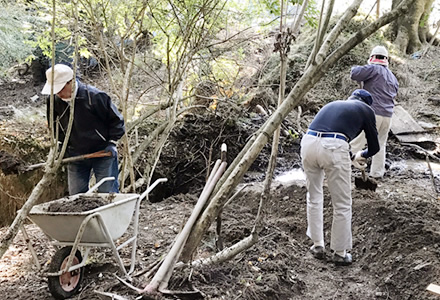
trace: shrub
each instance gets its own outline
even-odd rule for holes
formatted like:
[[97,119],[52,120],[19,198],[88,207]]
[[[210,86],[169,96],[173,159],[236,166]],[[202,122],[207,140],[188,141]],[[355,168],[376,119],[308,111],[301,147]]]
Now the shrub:
[[19,3],[13,3],[7,4],[0,2],[0,53],[2,58],[0,61],[0,74],[4,74],[6,69],[18,63],[23,63],[27,58],[31,56],[33,48],[29,42],[33,39],[34,30],[41,22],[32,12],[23,5]]

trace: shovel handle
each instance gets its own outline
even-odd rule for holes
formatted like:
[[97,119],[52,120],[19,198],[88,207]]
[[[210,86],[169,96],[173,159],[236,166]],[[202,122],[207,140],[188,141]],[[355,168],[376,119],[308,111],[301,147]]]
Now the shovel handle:
[[362,179],[365,183],[367,180],[367,176],[365,170],[366,169],[363,169],[361,170],[362,174]]
[[102,150],[100,151],[88,154],[81,155],[72,157],[69,157],[64,159],[60,162],[65,163],[77,161],[93,158],[108,157],[112,156],[112,155],[111,151],[108,151]]
[[[92,158],[108,157],[112,156],[112,155],[111,151],[108,151],[103,150],[93,153],[76,156],[65,158],[61,160],[61,163],[67,163],[72,162],[79,161]],[[30,171],[37,168],[42,167],[46,165],[46,163],[40,163],[38,164],[30,165],[25,168],[25,171]]]

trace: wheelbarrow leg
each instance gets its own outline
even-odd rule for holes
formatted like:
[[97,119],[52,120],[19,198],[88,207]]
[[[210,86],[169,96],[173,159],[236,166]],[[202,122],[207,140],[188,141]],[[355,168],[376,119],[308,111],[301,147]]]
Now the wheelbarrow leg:
[[132,247],[131,264],[128,274],[130,274],[134,271],[137,248],[137,244],[138,230],[139,223],[140,205],[141,201],[156,187],[159,183],[168,181],[167,180],[167,178],[158,178],[154,183],[149,186],[145,192],[141,194],[137,200],[136,205],[136,207],[134,219],[134,226],[133,224],[134,230],[133,243]]
[[129,275],[126,270],[122,260],[116,247],[115,244],[112,239],[107,227],[104,222],[101,215],[97,213],[93,216],[97,218],[102,230],[104,231],[104,234],[107,239],[108,243],[109,243],[115,257],[116,257],[118,265],[124,274],[127,279],[130,279]]
[[137,249],[138,226],[139,222],[139,216],[140,204],[141,200],[139,197],[136,202],[136,207],[134,221],[134,226],[133,224],[134,230],[134,236],[132,248],[131,261],[130,269],[128,273],[131,274],[132,274],[134,270],[136,257]]
[[34,248],[30,239],[24,226],[22,225],[20,228],[21,232],[22,230],[23,237],[34,260],[37,268],[37,270],[41,270],[41,264],[40,264]]

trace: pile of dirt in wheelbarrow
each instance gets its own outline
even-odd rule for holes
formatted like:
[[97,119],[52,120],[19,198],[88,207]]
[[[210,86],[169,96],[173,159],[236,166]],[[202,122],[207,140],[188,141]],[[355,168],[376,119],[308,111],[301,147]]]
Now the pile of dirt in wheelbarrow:
[[51,202],[48,208],[48,212],[82,212],[92,210],[99,207],[109,204],[109,200],[103,198],[99,196],[91,195],[92,196],[85,195],[81,195],[77,198],[72,200],[67,201],[59,200]]

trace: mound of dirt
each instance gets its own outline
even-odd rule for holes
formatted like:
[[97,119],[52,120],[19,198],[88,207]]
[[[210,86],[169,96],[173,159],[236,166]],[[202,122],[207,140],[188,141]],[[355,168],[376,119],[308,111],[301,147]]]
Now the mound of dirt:
[[[156,188],[149,198],[155,203],[173,195],[184,193],[198,193],[203,189],[208,175],[216,160],[220,158],[220,150],[223,143],[227,145],[227,161],[232,162],[251,137],[267,119],[266,115],[250,113],[243,109],[239,110],[229,106],[220,104],[215,112],[210,112],[202,114],[186,114],[171,133],[167,143],[164,148],[156,168],[154,178],[167,177],[168,182]],[[278,158],[280,165],[276,172],[279,173],[299,166],[299,141],[283,130],[280,141]],[[270,145],[266,145],[252,165],[244,179],[245,182],[265,179],[264,175],[270,155]],[[285,120],[282,125],[283,129],[295,128],[290,120]],[[147,161],[149,152],[145,152],[141,161]],[[142,169],[142,162],[138,168]]]
[[82,212],[91,210],[108,204],[108,201],[105,201],[102,197],[93,195],[91,196],[82,195],[77,198],[73,200],[67,201],[55,201],[50,204],[48,208],[48,212]]
[[23,166],[24,162],[20,159],[3,150],[0,150],[0,168],[2,171],[4,175],[16,174],[22,171]]

